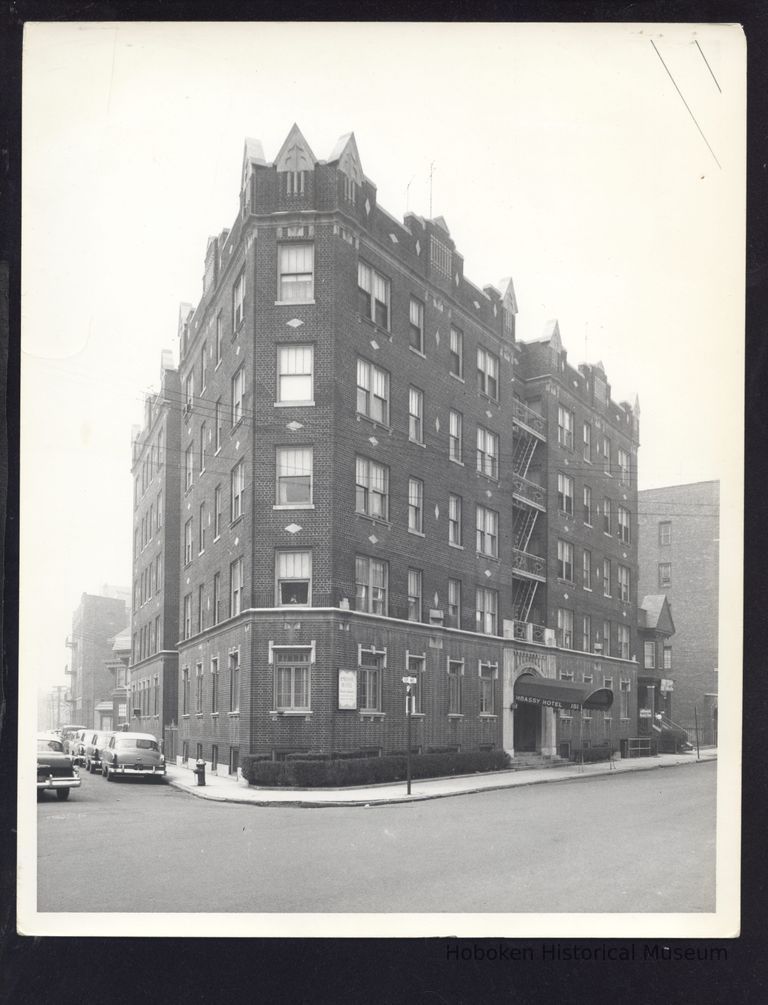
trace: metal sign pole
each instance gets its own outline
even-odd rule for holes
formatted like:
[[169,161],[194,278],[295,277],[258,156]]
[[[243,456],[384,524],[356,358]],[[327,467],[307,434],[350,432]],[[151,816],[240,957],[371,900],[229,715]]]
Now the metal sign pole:
[[407,794],[411,795],[411,706],[412,702],[411,695],[411,688],[409,684],[406,689],[406,710],[407,732],[407,755],[406,759],[407,777]]
[[696,738],[697,760],[700,760],[699,733],[698,719],[697,712],[697,707],[694,705],[695,728]]

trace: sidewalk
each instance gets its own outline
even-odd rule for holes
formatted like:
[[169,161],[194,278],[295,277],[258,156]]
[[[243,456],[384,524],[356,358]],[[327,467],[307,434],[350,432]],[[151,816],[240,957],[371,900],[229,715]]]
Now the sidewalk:
[[191,769],[172,765],[167,767],[167,779],[172,786],[203,799],[260,806],[317,807],[334,806],[369,806],[426,800],[545,783],[583,780],[596,777],[615,777],[628,771],[644,771],[681,765],[693,765],[717,759],[717,748],[701,749],[701,760],[697,761],[696,753],[658,755],[654,757],[615,760],[611,769],[605,761],[581,766],[569,764],[543,769],[509,770],[489,773],[412,781],[411,796],[407,795],[405,781],[342,789],[257,788],[240,779],[206,773],[206,787],[197,787],[197,780]]

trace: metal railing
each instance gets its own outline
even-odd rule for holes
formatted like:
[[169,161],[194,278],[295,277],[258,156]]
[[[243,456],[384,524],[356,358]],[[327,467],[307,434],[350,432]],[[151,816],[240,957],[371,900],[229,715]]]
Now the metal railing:
[[517,641],[545,644],[545,634],[546,630],[545,626],[532,623],[515,620],[513,623],[513,638]]
[[546,503],[547,493],[544,487],[527,479],[520,475],[514,473],[513,478],[513,494],[546,511]]
[[513,399],[513,420],[525,426],[544,438],[546,438],[547,432],[547,422],[545,418],[519,400]]
[[513,551],[513,574],[516,573],[532,577],[544,581],[546,580],[546,560],[542,557],[533,555],[515,548]]

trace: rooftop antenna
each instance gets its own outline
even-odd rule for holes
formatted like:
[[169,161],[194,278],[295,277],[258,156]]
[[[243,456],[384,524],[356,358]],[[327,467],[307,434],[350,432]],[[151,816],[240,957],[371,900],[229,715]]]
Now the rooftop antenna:
[[429,183],[429,218],[432,219],[432,215],[433,211],[432,206],[433,182],[434,161],[430,162]]
[[413,176],[408,183],[406,187],[406,214],[409,210],[409,190],[412,182],[415,176]]

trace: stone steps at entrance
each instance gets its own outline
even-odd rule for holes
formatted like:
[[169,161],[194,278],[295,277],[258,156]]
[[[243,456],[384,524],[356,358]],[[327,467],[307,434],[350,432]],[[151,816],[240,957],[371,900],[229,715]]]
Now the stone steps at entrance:
[[547,768],[553,768],[568,765],[570,761],[557,755],[544,755],[539,753],[527,752],[516,754],[512,761],[512,767],[516,770],[523,770]]

